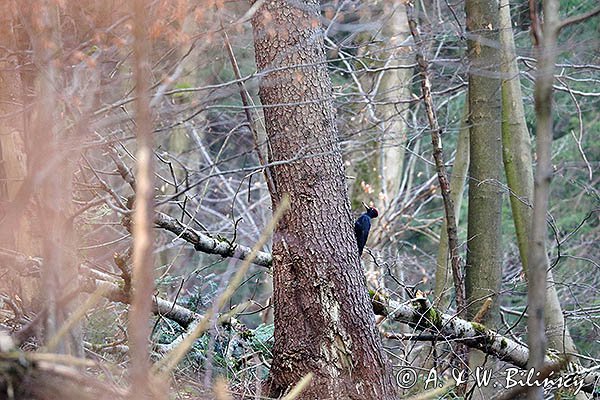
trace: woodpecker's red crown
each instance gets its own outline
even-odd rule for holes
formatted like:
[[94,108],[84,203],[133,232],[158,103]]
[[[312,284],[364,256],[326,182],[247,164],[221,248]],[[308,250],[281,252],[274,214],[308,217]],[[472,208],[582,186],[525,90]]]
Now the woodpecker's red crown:
[[378,210],[374,207],[371,207],[366,204],[364,202],[362,203],[366,210],[367,215],[371,218],[377,218],[379,214]]

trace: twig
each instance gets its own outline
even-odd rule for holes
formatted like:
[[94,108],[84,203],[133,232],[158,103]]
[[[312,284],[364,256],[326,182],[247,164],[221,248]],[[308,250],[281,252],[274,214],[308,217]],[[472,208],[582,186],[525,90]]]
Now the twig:
[[578,23],[595,16],[599,14],[600,14],[600,6],[589,11],[589,12],[567,18],[558,24],[557,28],[558,30],[559,31],[568,26],[574,24]]
[[118,172],[121,176],[130,186],[134,191],[136,186],[135,178],[131,171],[119,156],[114,146],[109,146],[109,151],[110,151],[109,155],[115,164]]
[[464,285],[462,277],[461,262],[458,252],[459,245],[458,244],[456,220],[453,201],[450,196],[450,187],[446,168],[444,163],[443,150],[441,136],[443,132],[438,123],[431,93],[431,84],[427,73],[428,63],[422,51],[422,43],[417,25],[413,3],[407,1],[406,8],[410,30],[414,40],[416,49],[416,58],[421,79],[421,86],[431,134],[433,149],[433,156],[435,161],[437,173],[444,205],[449,246],[454,283],[456,294],[457,313],[462,316],[466,313]]
[[306,389],[312,380],[314,374],[310,372],[304,376],[292,389],[287,395],[282,398],[282,400],[292,400],[297,398],[301,394],[304,389]]
[[451,380],[445,384],[441,387],[432,389],[427,391],[408,398],[407,400],[426,400],[442,398],[444,394],[451,390],[452,388],[456,386],[456,382],[453,380]]
[[121,277],[123,280],[123,291],[128,294],[130,293],[131,289],[131,272],[127,266],[127,261],[131,256],[128,254],[121,254],[115,253],[113,256],[114,263],[121,272]]
[[485,316],[489,311],[493,302],[491,298],[487,298],[482,305],[476,314],[473,318],[473,322],[479,323],[483,320]]
[[241,75],[238,64],[232,49],[230,41],[226,32],[222,26],[222,34],[224,39],[227,52],[231,62],[235,77],[238,81],[238,85],[240,89],[240,94],[243,105],[246,118],[255,143],[255,147],[259,162],[264,167],[263,171],[266,182],[270,193],[276,193],[274,183],[269,168],[265,166],[267,164],[260,147],[259,139],[251,112],[250,107],[250,98],[248,93],[241,78]]

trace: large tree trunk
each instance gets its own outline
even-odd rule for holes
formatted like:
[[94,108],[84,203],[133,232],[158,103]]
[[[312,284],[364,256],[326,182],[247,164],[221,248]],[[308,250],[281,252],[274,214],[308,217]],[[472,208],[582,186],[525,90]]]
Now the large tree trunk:
[[337,399],[393,399],[394,386],[374,321],[374,316],[366,289],[353,233],[350,209],[332,102],[331,82],[327,72],[323,40],[319,20],[319,1],[307,0],[291,4],[282,0],[275,0],[264,3],[253,18],[256,59],[259,70],[266,73],[261,83],[260,97],[263,104],[268,137],[272,151],[270,162],[289,161],[272,168],[275,190],[271,195],[275,207],[285,192],[290,195],[291,207],[275,230],[273,250],[275,340],[269,384],[271,396],[279,396],[309,372],[315,374],[310,387],[302,394],[302,398]]
[[[500,289],[502,260],[501,237],[501,210],[502,196],[500,185],[502,167],[501,128],[501,101],[500,80],[497,72],[500,64],[500,53],[495,45],[498,41],[498,0],[467,0],[465,5],[469,55],[469,96],[470,148],[467,262],[466,270],[465,285],[468,308],[467,315],[470,320],[477,314],[486,299],[490,298],[494,302],[482,321],[488,326],[493,327],[498,315],[498,293]],[[474,350],[471,354],[470,365],[472,369],[484,363],[484,354]]]

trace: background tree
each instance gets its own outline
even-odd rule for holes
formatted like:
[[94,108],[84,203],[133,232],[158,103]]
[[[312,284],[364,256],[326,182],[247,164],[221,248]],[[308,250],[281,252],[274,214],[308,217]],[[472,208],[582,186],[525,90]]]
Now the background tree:
[[[479,319],[492,328],[497,325],[500,302],[498,298],[501,285],[502,263],[502,193],[500,188],[502,159],[501,124],[501,91],[499,75],[497,71],[500,64],[500,51],[495,44],[499,42],[499,34],[498,1],[467,0],[465,4],[466,22],[466,34],[468,39],[469,85],[468,93],[469,155],[467,255],[465,270],[465,286],[469,320],[483,314]],[[469,364],[473,368],[481,367],[486,361],[485,355],[472,351]],[[484,304],[491,299],[491,306],[486,309]],[[488,391],[487,387],[478,390]]]
[[[528,272],[528,243],[530,236],[533,193],[533,168],[531,140],[525,118],[522,93],[514,42],[511,25],[509,2],[501,2],[500,14],[502,53],[502,71],[503,75],[502,86],[502,101],[503,107],[502,116],[503,160],[508,187],[510,191],[510,201],[519,253],[524,273]],[[547,288],[544,304],[544,316],[546,323],[546,333],[550,347],[566,353],[576,353],[576,349],[568,329],[565,325],[565,321],[549,261],[546,253]]]

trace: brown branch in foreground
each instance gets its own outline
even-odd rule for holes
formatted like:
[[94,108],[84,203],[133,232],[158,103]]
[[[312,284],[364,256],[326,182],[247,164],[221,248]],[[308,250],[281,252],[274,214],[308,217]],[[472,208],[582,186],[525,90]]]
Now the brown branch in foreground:
[[129,314],[128,334],[131,363],[131,387],[138,391],[137,396],[153,398],[148,372],[150,367],[149,348],[150,327],[148,321],[151,312],[154,283],[153,273],[154,269],[153,243],[154,237],[152,224],[154,215],[154,189],[152,119],[150,108],[150,75],[148,69],[150,61],[150,49],[147,30],[149,18],[145,0],[134,0],[131,5],[133,28],[134,71],[136,100],[135,105],[135,121],[137,129],[137,171],[136,194],[134,210],[133,243],[132,298]]
[[413,3],[407,2],[406,7],[408,19],[409,27],[415,43],[416,53],[416,59],[421,80],[421,86],[431,134],[433,149],[433,155],[435,162],[437,173],[444,205],[451,263],[456,294],[457,311],[459,316],[464,316],[466,311],[464,285],[462,277],[461,262],[458,252],[458,244],[456,220],[453,201],[450,196],[450,188],[447,171],[444,163],[443,150],[441,136],[443,132],[438,123],[431,93],[431,84],[427,73],[428,65],[422,50],[422,43],[417,25]]

